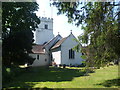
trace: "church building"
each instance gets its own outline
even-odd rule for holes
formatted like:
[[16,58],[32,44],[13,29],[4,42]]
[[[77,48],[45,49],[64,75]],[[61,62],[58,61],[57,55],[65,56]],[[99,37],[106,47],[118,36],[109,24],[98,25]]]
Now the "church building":
[[79,52],[79,53],[73,50],[72,48],[78,44],[74,39],[75,39],[75,37],[71,31],[70,34],[70,35],[66,37],[63,38],[59,33],[57,36],[54,36],[53,31],[53,19],[51,18],[42,17],[41,19],[40,17],[41,23],[37,26],[40,27],[36,29],[35,34],[35,45],[33,45],[32,53],[30,53],[30,57],[31,56],[36,59],[35,60],[32,65],[33,66],[46,66],[51,65],[52,61],[53,61],[58,65],[62,64],[63,66],[63,64],[70,65],[79,65],[81,64],[83,60],[80,56],[83,54]]

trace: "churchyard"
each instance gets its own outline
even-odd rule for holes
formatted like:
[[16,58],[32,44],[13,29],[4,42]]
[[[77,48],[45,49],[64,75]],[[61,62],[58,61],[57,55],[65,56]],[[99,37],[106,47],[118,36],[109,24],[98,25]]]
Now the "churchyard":
[[[41,67],[37,67],[21,70],[20,69],[19,73],[15,75],[13,78],[11,74],[11,80],[8,84],[7,82],[3,84],[3,88],[7,89],[14,88],[112,88],[112,89],[113,90],[113,88],[117,88],[119,85],[120,87],[120,82],[118,76],[118,66],[114,65],[116,66],[111,66],[98,69],[92,70],[94,71],[89,70],[89,71],[86,75],[86,71],[85,67],[73,67],[59,68],[51,67],[47,68]],[[9,68],[7,71],[9,72]]]

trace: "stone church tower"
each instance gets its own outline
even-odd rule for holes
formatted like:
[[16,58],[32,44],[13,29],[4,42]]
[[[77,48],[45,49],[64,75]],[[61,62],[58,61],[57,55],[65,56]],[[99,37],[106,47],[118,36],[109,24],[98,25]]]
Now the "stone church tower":
[[42,17],[41,19],[40,17],[40,22],[41,20],[40,25],[39,23],[37,30],[36,28],[35,37],[36,38],[35,43],[40,45],[44,44],[50,40],[54,37],[53,32],[53,19],[51,18]]

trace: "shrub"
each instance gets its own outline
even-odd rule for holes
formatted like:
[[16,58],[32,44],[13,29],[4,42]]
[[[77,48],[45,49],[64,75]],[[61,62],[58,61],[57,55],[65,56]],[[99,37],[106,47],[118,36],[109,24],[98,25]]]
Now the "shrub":
[[63,68],[67,67],[66,66],[66,64],[63,64]]
[[59,64],[59,67],[62,67],[62,64]]
[[85,61],[81,61],[83,62],[78,66],[81,67],[85,67],[86,66],[86,62]]
[[11,82],[14,78],[15,77],[22,74],[20,73],[25,71],[18,67],[14,67],[6,68],[4,65],[2,68],[2,80],[3,84]]
[[6,83],[10,82],[11,80],[12,82],[13,77],[12,76],[11,69],[9,68],[7,68],[3,66],[2,69],[2,80],[3,84]]

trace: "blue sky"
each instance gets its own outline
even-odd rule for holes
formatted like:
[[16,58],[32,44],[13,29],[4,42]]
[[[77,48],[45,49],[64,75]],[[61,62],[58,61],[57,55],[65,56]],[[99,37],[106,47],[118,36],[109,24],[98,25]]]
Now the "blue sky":
[[83,31],[82,31],[80,26],[78,27],[77,27],[73,24],[69,24],[67,21],[67,17],[64,15],[57,15],[57,11],[56,7],[50,7],[49,3],[50,5],[50,0],[36,0],[39,5],[39,9],[37,13],[36,11],[37,16],[43,17],[47,17],[51,18],[52,16],[53,20],[53,32],[55,36],[59,33],[57,32],[59,32],[61,36],[65,37],[69,35],[70,34],[70,30],[72,30],[73,34],[77,37],[79,35],[83,33]]

